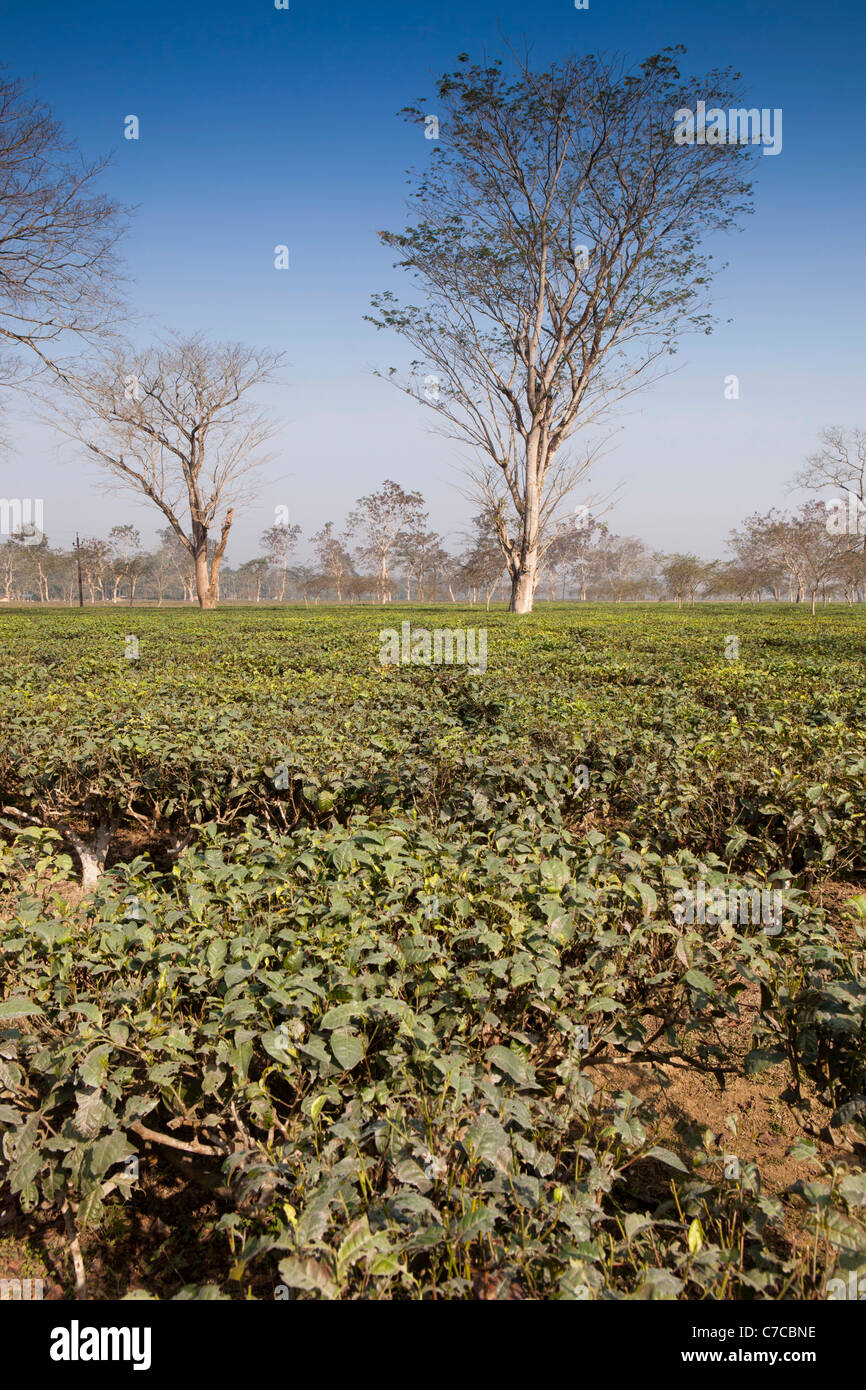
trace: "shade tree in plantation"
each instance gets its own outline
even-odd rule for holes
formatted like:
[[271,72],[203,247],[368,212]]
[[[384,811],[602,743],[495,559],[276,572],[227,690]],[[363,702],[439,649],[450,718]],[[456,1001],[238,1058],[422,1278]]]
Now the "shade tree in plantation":
[[416,555],[416,565],[415,572],[416,584],[420,583],[418,596],[422,601],[426,599],[433,601],[440,599],[442,587],[447,575],[456,567],[456,558],[447,548],[442,538],[432,532],[428,533],[429,543],[425,545],[423,553]]
[[804,468],[794,477],[794,485],[816,492],[832,491],[834,496],[826,501],[844,504],[833,519],[841,523],[832,528],[837,532],[860,537],[859,546],[866,551],[866,430],[855,428],[847,430],[839,426],[829,426],[822,431],[819,448],[807,458]]
[[680,608],[686,600],[693,606],[698,594],[713,583],[715,567],[700,560],[696,555],[689,553],[675,553],[669,554],[659,553],[655,558],[663,588],[668,597],[674,600]]
[[362,602],[375,596],[379,596],[379,584],[376,576],[354,573],[345,578],[343,590],[345,596],[351,603]]
[[2,598],[4,602],[11,602],[14,594],[16,571],[20,571],[20,555],[24,548],[22,540],[19,536],[13,535],[5,539],[0,545],[0,588],[2,588]]
[[821,502],[805,504],[794,516],[786,516],[774,507],[766,514],[749,517],[745,524],[762,540],[770,566],[784,574],[790,601],[798,604],[810,597],[814,613],[817,595],[822,587],[826,588],[831,573],[844,548],[836,539],[827,534],[826,513]]
[[355,575],[354,563],[348,548],[347,537],[335,535],[334,522],[328,521],[318,532],[313,535],[311,539],[323,573],[331,577],[338,602],[343,602],[343,587],[347,579]]
[[361,560],[373,565],[377,580],[380,602],[385,603],[391,599],[393,587],[391,568],[396,558],[399,540],[404,533],[418,526],[423,513],[424,499],[420,493],[406,491],[393,480],[387,480],[378,491],[358,499],[347,520],[347,534],[359,538],[358,555]]
[[413,585],[415,598],[422,603],[425,599],[425,589],[429,590],[430,583],[449,558],[445,550],[442,537],[430,529],[428,515],[419,511],[412,518],[410,522],[398,535],[395,551],[396,559],[402,567],[405,582],[407,602],[413,597]]
[[55,558],[51,550],[48,538],[43,533],[37,544],[27,544],[27,557],[24,562],[25,582],[27,591],[34,594],[40,602],[48,602],[51,582],[55,572]]
[[[240,565],[235,574],[240,590],[240,597],[257,603],[261,601],[263,588],[272,562],[270,556],[260,556],[247,561]],[[285,590],[285,573],[282,580],[283,587],[281,593],[280,602]]]
[[[760,597],[761,592],[770,591],[776,601],[780,599],[789,574],[784,555],[784,548],[772,541],[768,544],[768,518],[755,514],[746,518],[729,536],[728,547],[733,553],[733,559],[724,566],[724,573],[720,580],[723,592],[732,593],[741,600],[749,596]],[[775,522],[769,527],[771,536]]]
[[282,355],[233,343],[210,343],[202,336],[172,336],[162,345],[138,352],[128,348],[76,374],[70,385],[68,407],[60,413],[62,427],[122,485],[149,499],[165,518],[191,557],[200,608],[213,609],[219,598],[219,568],[225,552],[236,506],[255,495],[250,475],[270,458],[263,450],[276,428],[252,402],[250,392],[271,380]]
[[759,600],[762,588],[762,576],[761,572],[734,559],[726,561],[718,566],[713,581],[713,595],[724,599],[735,598],[741,603]]
[[318,603],[319,599],[325,594],[331,585],[331,577],[308,565],[298,565],[293,568],[292,574],[293,582],[302,597],[306,608],[311,603]]
[[563,527],[561,542],[564,548],[568,573],[577,587],[579,600],[585,601],[587,597],[587,584],[594,570],[598,565],[598,546],[609,533],[607,526],[595,516],[588,512],[575,518]]
[[[707,240],[732,227],[749,204],[747,165],[754,151],[737,143],[681,145],[674,140],[674,112],[694,104],[695,93],[719,109],[741,106],[733,74],[717,71],[687,80],[678,69],[681,49],[671,49],[629,70],[620,61],[592,55],[563,59],[543,70],[474,64],[461,54],[458,70],[440,77],[435,101],[440,134],[413,186],[412,223],[402,232],[379,233],[420,291],[418,303],[405,303],[390,291],[373,297],[372,322],[400,333],[414,354],[407,376],[390,369],[395,382],[433,412],[442,431],[474,451],[473,484],[497,522],[497,536],[510,574],[512,611],[531,611],[547,528],[555,524],[559,504],[593,460],[593,448],[576,457],[567,445],[577,429],[600,421],[615,404],[654,378],[684,331],[711,329],[706,297],[712,269]],[[403,113],[412,121],[425,121],[424,101]]]
[[837,575],[843,555],[852,549],[850,537],[838,536],[828,530],[826,510],[822,502],[813,501],[803,505],[787,522],[783,534],[786,559],[799,580],[801,590],[810,601],[813,616],[819,594],[825,602],[828,590]]
[[77,558],[80,562],[83,582],[88,589],[91,603],[95,602],[97,594],[101,600],[105,600],[105,584],[112,557],[112,546],[110,542],[98,537],[82,538],[77,548]]
[[[260,538],[267,560],[280,572],[280,587],[278,601],[283,602],[289,571],[289,562],[295,551],[301,535],[301,525],[280,522],[265,531]],[[260,583],[257,590],[260,594]]]
[[618,603],[650,595],[654,588],[654,564],[652,554],[648,548],[640,539],[610,534],[606,528],[598,543],[598,566],[606,581],[608,596]]
[[551,537],[544,553],[540,568],[546,579],[549,586],[551,600],[555,602],[558,592],[564,598],[567,586],[573,571],[575,560],[575,537],[573,527],[565,523],[559,527]]
[[[502,581],[505,570],[505,563],[501,548],[493,528],[492,517],[487,513],[482,512],[473,517],[473,529],[469,536],[454,578],[461,588],[468,589],[473,604],[477,599],[479,592],[483,594],[488,609],[497,585]],[[455,597],[452,586],[450,592],[452,601]]]
[[195,595],[194,571],[189,550],[171,526],[166,526],[156,531],[160,544],[156,554],[156,562],[164,578],[164,587],[173,584],[181,586],[183,601],[192,601]]
[[866,592],[866,550],[853,543],[846,547],[842,548],[838,556],[836,567],[837,584],[841,589],[847,603],[851,605]]
[[110,529],[108,539],[112,551],[109,563],[112,602],[117,602],[121,588],[126,584],[130,603],[134,601],[135,588],[142,574],[145,557],[141,554],[141,535],[137,528],[130,523],[115,526]]

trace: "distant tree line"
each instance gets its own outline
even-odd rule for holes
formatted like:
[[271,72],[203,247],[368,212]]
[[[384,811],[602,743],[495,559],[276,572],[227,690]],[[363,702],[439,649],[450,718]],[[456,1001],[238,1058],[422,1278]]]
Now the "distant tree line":
[[[693,553],[656,553],[639,538],[615,534],[604,521],[583,510],[558,524],[545,548],[540,573],[540,594],[552,600],[624,602],[663,600],[692,605],[698,600],[781,601],[816,603],[842,599],[850,604],[866,602],[866,535],[849,525],[850,517],[864,519],[866,510],[855,506],[840,519],[838,511],[816,498],[789,515],[775,510],[750,516],[730,534],[726,559],[704,561]],[[302,527],[280,521],[261,534],[261,554],[235,567],[224,562],[219,572],[219,599],[238,602],[368,603],[449,601],[489,604],[508,596],[510,579],[490,512],[476,515],[460,549],[448,549],[442,536],[431,529],[423,497],[389,480],[376,492],[358,499],[340,531],[332,520],[308,538],[309,560],[298,559]],[[0,603],[78,603],[79,591],[86,604],[197,602],[195,558],[170,525],[160,530],[156,548],[143,549],[140,532],[129,523],[112,527],[106,538],[85,537],[72,549],[53,548],[46,536],[19,533],[0,542]]]

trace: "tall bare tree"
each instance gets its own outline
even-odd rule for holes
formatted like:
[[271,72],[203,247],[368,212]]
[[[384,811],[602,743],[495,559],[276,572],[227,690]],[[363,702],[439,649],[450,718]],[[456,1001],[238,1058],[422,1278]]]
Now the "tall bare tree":
[[0,369],[6,381],[20,381],[27,373],[27,356],[36,370],[63,371],[57,356],[69,334],[90,342],[116,321],[121,309],[116,293],[119,271],[115,247],[126,226],[126,211],[98,190],[98,181],[108,161],[87,161],[77,151],[50,110],[31,95],[27,84],[0,73]]
[[[413,192],[414,224],[401,234],[382,231],[381,238],[425,292],[421,306],[404,305],[390,292],[374,297],[372,323],[397,330],[417,353],[408,379],[397,384],[435,412],[443,431],[474,448],[476,489],[498,518],[498,536],[512,581],[511,610],[530,612],[547,525],[593,455],[576,462],[563,449],[572,434],[658,374],[654,369],[686,329],[711,329],[705,296],[711,268],[703,239],[733,225],[750,198],[743,165],[752,152],[744,144],[677,144],[675,114],[701,98],[714,107],[740,106],[728,72],[711,72],[699,81],[681,78],[676,48],[647,59],[635,72],[599,56],[566,59],[539,73],[520,63],[512,79],[499,64],[478,67],[461,54],[459,70],[439,78],[436,103],[440,135]],[[411,120],[424,120],[423,102],[403,113]]]
[[199,605],[205,610],[215,607],[219,594],[219,569],[226,548],[236,506],[254,495],[249,474],[271,457],[261,451],[277,428],[246,397],[253,388],[270,380],[283,355],[231,343],[208,344],[202,336],[175,336],[162,345],[139,353],[129,350],[85,374],[77,373],[71,385],[71,407],[62,415],[67,431],[124,486],[149,499],[161,511],[192,559]]

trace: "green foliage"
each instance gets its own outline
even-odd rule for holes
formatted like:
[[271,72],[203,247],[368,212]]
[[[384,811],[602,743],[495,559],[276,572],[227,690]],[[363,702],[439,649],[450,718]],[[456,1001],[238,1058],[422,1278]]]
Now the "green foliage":
[[[6,925],[0,981],[0,1129],[6,1184],[25,1210],[71,1201],[84,1228],[134,1191],[128,1160],[143,1151],[164,1160],[173,1139],[222,1202],[226,1292],[264,1276],[295,1297],[440,1298],[748,1297],[815,1294],[819,1280],[780,1239],[782,1209],[747,1163],[736,1183],[723,1179],[719,1152],[658,1131],[657,1117],[629,1091],[596,1091],[585,1068],[600,1061],[675,1057],[710,1076],[787,1064],[795,1090],[808,1076],[842,1124],[859,1125],[866,1095],[866,982],[856,904],[844,923],[817,907],[810,886],[824,876],[862,878],[864,837],[860,617],[836,614],[810,629],[796,615],[605,613],[582,609],[579,649],[572,612],[537,613],[516,627],[487,614],[489,671],[378,666],[380,613],[136,614],[141,660],[123,659],[124,621],[111,614],[2,615],[8,658],[0,675],[9,716],[0,735],[7,844],[0,847]],[[774,936],[756,925],[677,923],[670,908],[677,890],[700,879],[723,889],[786,883],[784,929]],[[83,838],[111,825],[115,861],[79,906],[69,899],[69,828]],[[847,1175],[820,1206],[814,1184],[794,1197],[824,1214],[814,1230],[837,1253],[852,1249],[856,1175]],[[761,1008],[744,1065],[725,1046],[724,1022],[739,1019],[745,990],[760,990]],[[724,634],[736,619],[744,657],[734,668],[723,660]],[[426,625],[480,621],[478,612],[424,612]]]

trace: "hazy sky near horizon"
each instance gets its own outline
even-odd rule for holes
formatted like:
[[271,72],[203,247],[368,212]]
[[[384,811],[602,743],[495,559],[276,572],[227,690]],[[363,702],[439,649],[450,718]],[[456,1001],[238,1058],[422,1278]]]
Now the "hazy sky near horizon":
[[[425,494],[434,526],[456,545],[473,510],[461,494],[460,446],[431,432],[431,415],[373,374],[408,357],[398,340],[364,322],[371,293],[389,287],[410,292],[375,233],[405,225],[406,168],[423,166],[433,144],[396,115],[413,98],[434,95],[434,75],[454,68],[457,53],[494,57],[528,44],[538,65],[571,52],[616,51],[636,62],[670,44],[685,44],[684,72],[731,64],[742,72],[748,104],[783,111],[782,152],[756,159],[755,214],[718,249],[730,265],[713,286],[716,332],[684,340],[672,376],[635,397],[609,423],[615,434],[591,481],[593,492],[621,488],[608,524],[660,548],[721,556],[728,532],[747,513],[796,502],[786,486],[826,424],[864,425],[864,159],[859,131],[866,25],[861,0],[738,0],[707,6],[684,0],[590,0],[586,11],[565,0],[291,0],[287,11],[266,0],[154,0],[146,6],[1,0],[2,58],[10,75],[28,77],[87,155],[114,154],[102,186],[136,210],[125,248],[139,339],[171,327],[285,350],[282,384],[261,397],[283,422],[258,500],[237,518],[227,556],[234,565],[260,553],[258,538],[283,504],[308,536],[330,518],[340,524],[356,499],[390,477]],[[9,407],[10,451],[0,458],[0,493],[44,499],[46,534],[55,545],[132,520],[149,544],[163,519],[147,504],[105,487],[105,476],[33,418],[33,408],[19,397]],[[276,245],[290,247],[291,269],[274,269]],[[140,119],[140,140],[123,139],[124,118]],[[725,400],[725,376],[738,375],[740,399]]]

